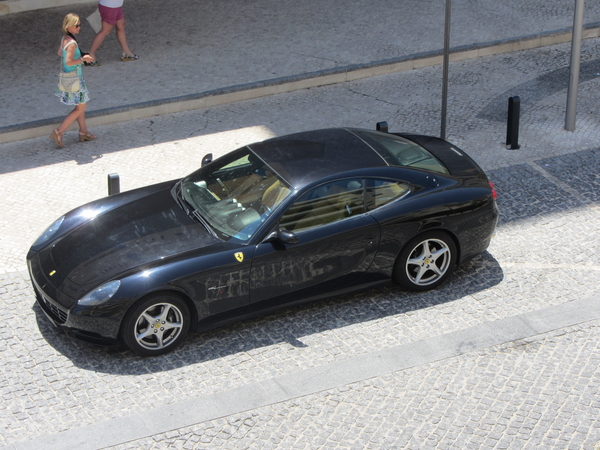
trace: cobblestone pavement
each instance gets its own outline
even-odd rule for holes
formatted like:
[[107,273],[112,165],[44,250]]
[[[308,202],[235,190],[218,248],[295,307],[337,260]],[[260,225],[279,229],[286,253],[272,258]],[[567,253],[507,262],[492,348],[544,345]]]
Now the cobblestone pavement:
[[[107,38],[97,55],[103,66],[83,69],[91,95],[88,112],[147,101],[181,96],[271,79],[399,57],[443,48],[444,2],[417,0],[382,0],[375,2],[368,0],[313,0],[300,2],[288,0],[127,0],[124,5],[127,24],[127,37],[132,50],[141,56],[139,62],[123,64],[119,59],[121,51],[114,34]],[[11,45],[0,45],[0,77],[4,80],[0,95],[0,128],[40,120],[64,116],[69,110],[53,96],[60,64],[55,52],[60,40],[60,27],[65,13],[74,12],[85,18],[95,9],[94,2],[0,16],[0,41]],[[575,1],[553,0],[529,0],[516,2],[511,0],[453,0],[451,46],[482,43],[572,27]],[[600,23],[600,0],[585,0],[584,23]],[[84,19],[79,39],[84,50],[89,49],[94,32]]]
[[600,357],[600,329],[597,323],[545,335],[532,340],[515,342],[455,358],[352,384],[336,389],[154,436],[114,447],[113,450],[146,449],[192,449],[215,448],[225,449],[328,448],[363,449],[470,449],[495,448],[528,449],[551,448],[592,449],[600,434],[598,391],[600,384],[597,374]]
[[[438,134],[441,68],[433,67],[195,111],[100,127],[97,141],[77,145],[71,132],[64,149],[56,149],[46,137],[0,145],[2,216],[0,220],[0,311],[3,317],[0,380],[0,447],[28,448],[26,442],[85,426],[99,426],[107,420],[129,417],[205,396],[371,353],[586,298],[598,300],[600,264],[599,153],[600,39],[584,42],[582,67],[590,74],[580,86],[576,132],[563,131],[569,44],[455,63],[450,68],[448,139],[466,150],[481,164],[497,187],[501,221],[488,251],[457,271],[446,285],[433,292],[414,294],[391,288],[336,298],[192,336],[173,354],[143,360],[122,349],[100,349],[75,341],[51,327],[35,304],[23,262],[27,247],[52,220],[74,206],[106,194],[106,174],[119,172],[123,190],[180,176],[196,168],[205,152],[219,155],[248,142],[304,129],[343,125],[373,128],[376,121],[387,120],[391,129]],[[599,360],[600,320],[592,320],[518,341],[512,341],[331,389],[158,434],[129,439],[111,447],[117,449],[208,448],[511,448],[595,449],[600,445]],[[520,151],[505,149],[505,103],[510,95],[522,96]],[[89,441],[81,448],[97,448]]]

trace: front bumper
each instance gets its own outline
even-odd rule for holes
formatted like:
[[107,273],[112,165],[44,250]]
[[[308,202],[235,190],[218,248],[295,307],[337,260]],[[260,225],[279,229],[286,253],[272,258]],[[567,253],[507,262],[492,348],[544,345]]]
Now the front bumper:
[[61,302],[57,300],[58,295],[52,295],[48,292],[59,293],[40,269],[39,258],[35,256],[28,258],[28,267],[37,303],[47,317],[54,326],[61,327],[76,337],[87,342],[100,345],[115,345],[118,341],[119,330],[122,314],[117,314],[110,308],[110,315],[103,308],[93,307],[83,307],[74,302],[70,308],[66,306]]

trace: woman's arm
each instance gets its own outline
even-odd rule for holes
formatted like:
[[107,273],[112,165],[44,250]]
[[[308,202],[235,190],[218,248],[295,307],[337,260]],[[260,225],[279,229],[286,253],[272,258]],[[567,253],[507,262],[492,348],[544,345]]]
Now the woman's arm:
[[[66,59],[65,64],[68,66],[83,64],[83,62],[92,62],[93,58],[89,55],[85,55],[78,59],[74,59],[74,56],[77,45],[70,45],[76,42],[73,40],[66,44]],[[59,55],[60,53],[62,49],[59,49]]]
[[65,62],[66,66],[72,66],[76,65],[83,64],[83,58],[74,59],[75,50],[77,46],[78,45],[71,45],[76,43],[73,40],[66,44],[66,60]]

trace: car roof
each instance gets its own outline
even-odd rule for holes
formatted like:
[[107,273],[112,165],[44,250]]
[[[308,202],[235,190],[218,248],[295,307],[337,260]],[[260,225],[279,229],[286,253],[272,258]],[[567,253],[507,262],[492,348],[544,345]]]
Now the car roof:
[[247,146],[293,187],[297,189],[315,181],[335,174],[362,168],[387,166],[385,160],[368,145],[349,130],[344,128],[332,128],[297,133],[270,139]]

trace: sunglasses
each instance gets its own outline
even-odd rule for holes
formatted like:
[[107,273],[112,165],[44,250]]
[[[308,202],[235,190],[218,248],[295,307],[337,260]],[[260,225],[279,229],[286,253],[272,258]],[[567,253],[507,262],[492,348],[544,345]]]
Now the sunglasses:
[[79,23],[73,26],[76,27],[78,28],[81,27],[81,24]]

